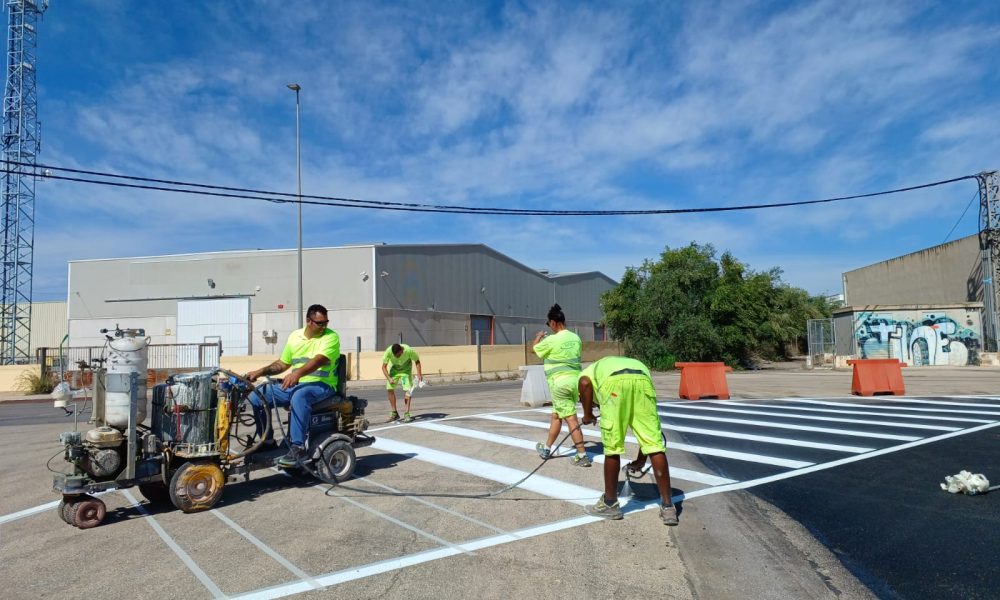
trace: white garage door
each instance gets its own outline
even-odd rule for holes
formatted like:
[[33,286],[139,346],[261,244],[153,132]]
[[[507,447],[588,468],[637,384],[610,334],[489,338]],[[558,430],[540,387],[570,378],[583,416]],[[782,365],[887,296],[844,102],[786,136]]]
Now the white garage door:
[[177,310],[177,341],[181,344],[217,342],[221,339],[223,354],[230,356],[244,356],[248,355],[249,331],[249,298],[228,298],[224,299],[178,301]]

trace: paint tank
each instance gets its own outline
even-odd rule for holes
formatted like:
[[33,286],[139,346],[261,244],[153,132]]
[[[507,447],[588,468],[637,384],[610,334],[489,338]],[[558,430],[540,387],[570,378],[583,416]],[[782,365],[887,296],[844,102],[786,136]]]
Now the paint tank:
[[[125,330],[116,332],[116,337],[108,342],[108,353],[106,357],[106,368],[108,374],[121,374],[128,376],[132,373],[137,373],[137,388],[135,392],[138,401],[136,423],[140,423],[146,418],[147,390],[147,350],[148,338],[144,337],[144,330]],[[126,392],[110,392],[106,392],[105,408],[105,421],[109,426],[125,431],[128,426],[130,407],[130,394]]]

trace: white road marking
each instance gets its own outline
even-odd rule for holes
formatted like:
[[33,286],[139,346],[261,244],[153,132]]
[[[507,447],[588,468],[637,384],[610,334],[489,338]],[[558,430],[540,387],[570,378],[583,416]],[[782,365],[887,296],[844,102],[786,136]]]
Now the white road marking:
[[[939,412],[965,414],[978,414],[996,416],[1000,416],[1000,412],[956,409],[938,409],[911,407],[864,404],[865,408],[872,409],[895,411],[926,412],[934,413]],[[844,402],[840,402],[816,400],[808,400],[804,399],[800,400],[792,399],[795,401],[810,404],[829,406],[849,407],[860,405]]]
[[122,489],[121,492],[138,512],[145,516],[144,521],[149,524],[160,537],[209,591],[214,598],[223,598],[227,597],[211,579],[177,543],[172,539],[139,501],[126,489]]
[[[371,447],[387,452],[404,455],[410,455],[417,459],[471,475],[505,484],[512,484],[523,478],[529,473],[515,469],[450,453],[440,451],[413,444],[388,439],[382,436]],[[591,503],[600,495],[599,491],[536,474],[522,483],[519,488],[555,499],[567,501],[581,506]]]
[[[818,408],[795,406],[787,406],[767,404],[755,403],[734,403],[739,406],[746,406],[793,411],[818,412],[832,414],[850,414],[909,419],[916,419],[934,421],[969,422],[978,423],[991,423],[995,420],[953,417],[946,417],[935,415],[905,414],[879,412],[864,410],[847,410],[828,408]],[[860,405],[840,403],[829,403],[835,405],[862,407],[866,405]],[[725,401],[715,401],[721,404],[730,404]],[[900,407],[891,407],[895,409]]]
[[[838,466],[990,428],[1000,426],[999,422],[982,425],[971,429],[947,433],[897,446],[880,449],[867,454],[853,456],[830,462],[819,464],[766,477],[722,486],[710,487],[673,497],[674,503],[737,489],[744,489]],[[460,550],[452,548],[438,548],[366,565],[350,568],[316,577],[323,586],[331,586],[457,555]],[[459,545],[462,549],[477,550],[586,525],[601,520],[595,517],[582,516],[515,531],[508,534],[486,537]],[[235,598],[254,600],[265,600],[285,597],[310,590],[304,582],[297,581],[249,592]],[[657,508],[658,500],[654,499],[646,502],[633,502],[622,509],[627,513]]]
[[283,566],[292,573],[309,584],[314,590],[322,587],[317,581],[291,562],[239,525],[216,509],[212,509],[210,512],[266,554]]
[[[474,439],[535,451],[535,443],[530,441],[518,438],[434,423],[414,424],[419,428]],[[669,469],[671,477],[686,481],[711,485],[719,485],[733,483],[735,480],[677,467],[671,465]],[[571,447],[561,449],[559,454],[563,456],[576,455],[576,450]],[[604,464],[604,455],[598,455],[593,457],[594,463]]]
[[[868,432],[811,426],[805,425],[747,419],[741,419],[703,415],[682,415],[659,410],[658,414],[669,419],[682,419],[737,424],[798,431],[804,431],[839,435],[844,436],[894,440],[899,441],[914,441],[920,439],[920,436],[912,436],[872,432]],[[670,423],[669,429],[680,430],[677,425]]]
[[[667,441],[667,448],[680,451],[713,456],[790,468],[799,468],[815,464],[810,462],[756,454]],[[499,416],[481,415],[476,417],[478,418],[543,429],[548,429],[548,424],[535,421]],[[582,428],[584,435],[593,438],[600,439],[601,435],[596,429]],[[638,440],[632,436],[625,436],[625,442],[638,445]],[[563,426],[562,431],[568,431],[568,427]]]
[[855,453],[862,453],[871,452],[873,448],[831,444],[792,439],[719,430],[698,428],[671,424],[669,428],[674,431],[691,433],[762,442],[783,445]]
[[[786,412],[777,412],[762,410],[756,410],[740,408],[726,408],[710,406],[692,406],[687,408],[692,410],[709,411],[781,417],[832,422],[838,422],[867,425],[914,429],[924,429],[942,431],[957,431],[963,428],[940,425],[929,425],[870,420],[795,414]],[[756,408],[760,405],[749,405]],[[792,411],[795,407],[787,407]],[[760,408],[767,408],[765,405]]]
[[912,403],[933,405],[964,406],[982,408],[995,408],[1000,409],[1000,405],[991,404],[960,402],[956,402],[941,400],[932,400],[909,398],[903,398],[893,397],[888,399],[889,401],[895,403]]
[[[47,510],[56,508],[59,505],[60,501],[53,501],[12,513],[0,517],[0,525],[39,513]],[[94,497],[100,497],[110,492],[107,491],[102,491],[90,495]]]

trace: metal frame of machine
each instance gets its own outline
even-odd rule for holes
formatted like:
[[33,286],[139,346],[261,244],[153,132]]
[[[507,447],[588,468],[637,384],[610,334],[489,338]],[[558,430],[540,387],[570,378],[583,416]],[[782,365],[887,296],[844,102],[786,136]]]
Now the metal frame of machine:
[[[96,426],[85,433],[76,431],[60,434],[65,460],[74,466],[71,473],[56,473],[52,488],[63,496],[57,511],[62,520],[83,530],[99,525],[106,516],[106,505],[94,494],[136,486],[151,503],[169,502],[186,513],[210,509],[221,497],[224,484],[248,479],[252,471],[274,467],[287,448],[269,441],[274,409],[266,408],[268,420],[265,435],[249,434],[245,440],[239,440],[239,426],[247,425],[250,394],[264,395],[261,388],[234,373],[222,370],[177,375],[154,388],[150,425],[143,425],[146,402],[146,370],[144,330],[117,329],[108,335],[108,356],[105,364],[94,370],[92,389],[93,410],[90,422]],[[356,463],[355,449],[373,444],[376,439],[364,433],[368,425],[364,415],[367,400],[345,395],[346,363],[342,355],[338,363],[339,385],[334,394],[313,406],[305,455],[297,467],[322,480],[336,483],[352,476]],[[233,440],[244,447],[236,453],[230,447]]]

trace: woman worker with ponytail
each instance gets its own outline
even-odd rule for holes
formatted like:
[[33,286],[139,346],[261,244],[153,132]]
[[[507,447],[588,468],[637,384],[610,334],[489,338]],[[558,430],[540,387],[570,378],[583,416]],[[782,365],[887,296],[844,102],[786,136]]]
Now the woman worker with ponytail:
[[571,436],[578,452],[571,461],[577,466],[588,467],[592,464],[591,459],[587,456],[576,412],[576,404],[579,396],[578,387],[578,380],[581,370],[581,358],[582,344],[579,336],[566,328],[564,314],[559,304],[554,304],[548,312],[547,323],[554,335],[549,335],[543,331],[538,332],[533,341],[533,349],[537,356],[543,360],[544,369],[551,394],[553,410],[546,442],[536,444],[536,450],[541,458],[546,459],[551,457],[553,445],[561,429],[563,419],[572,432]]

